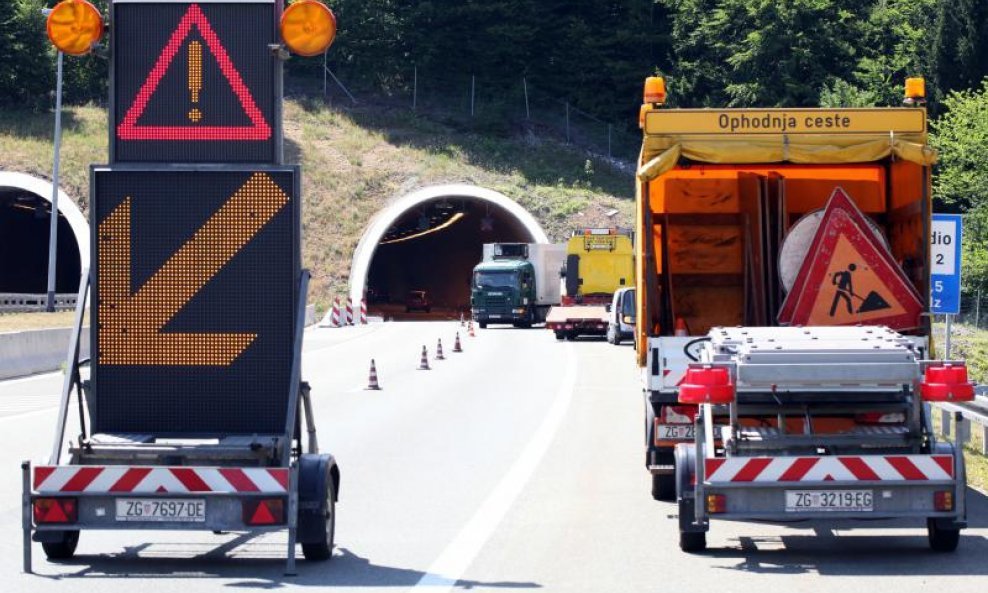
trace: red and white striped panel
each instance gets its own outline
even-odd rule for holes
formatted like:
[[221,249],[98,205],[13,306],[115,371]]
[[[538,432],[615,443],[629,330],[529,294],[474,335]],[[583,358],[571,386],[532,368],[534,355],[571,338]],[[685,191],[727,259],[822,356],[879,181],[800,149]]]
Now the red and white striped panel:
[[707,459],[705,464],[707,483],[732,483],[749,482],[760,483],[783,482],[850,481],[911,481],[952,480],[954,475],[954,458],[949,455],[875,455],[871,456],[854,456],[721,458]]
[[168,494],[201,492],[230,493],[286,494],[288,490],[289,470],[282,468],[243,468],[165,467],[93,466],[39,466],[34,468],[34,490],[41,494],[70,493],[103,493]]

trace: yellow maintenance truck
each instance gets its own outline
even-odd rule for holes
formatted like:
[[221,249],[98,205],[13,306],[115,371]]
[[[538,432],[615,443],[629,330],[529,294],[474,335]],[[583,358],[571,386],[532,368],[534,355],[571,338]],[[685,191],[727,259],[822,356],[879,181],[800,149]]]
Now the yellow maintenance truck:
[[827,522],[839,519],[912,518],[926,523],[931,548],[952,551],[966,522],[964,465],[959,442],[941,442],[933,431],[925,401],[963,401],[974,397],[963,361],[930,360],[928,303],[930,291],[931,169],[937,154],[928,145],[922,79],[908,81],[905,107],[864,109],[666,109],[664,79],[648,78],[640,117],[643,145],[637,171],[637,350],[645,402],[645,464],[652,476],[652,497],[678,501],[681,549],[702,551],[712,519]]
[[634,286],[634,253],[633,236],[630,230],[611,228],[591,228],[573,233],[566,245],[566,262],[560,273],[564,280],[564,289],[561,299],[561,304],[550,309],[545,320],[546,327],[554,332],[556,339],[572,340],[581,335],[606,335],[609,320],[608,313],[614,293],[620,288]]

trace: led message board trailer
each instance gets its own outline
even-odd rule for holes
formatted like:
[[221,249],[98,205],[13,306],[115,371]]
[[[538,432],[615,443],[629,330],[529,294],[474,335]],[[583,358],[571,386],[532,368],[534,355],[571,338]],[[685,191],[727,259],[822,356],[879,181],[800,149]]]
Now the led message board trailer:
[[277,20],[279,4],[272,0],[173,2],[146,0],[113,0],[111,18],[111,101],[110,162],[245,163],[281,163],[281,63],[269,46],[279,43]]
[[297,282],[300,273],[299,236],[299,173],[295,167],[226,168],[222,169],[94,167],[92,171],[93,259],[95,263],[92,334],[94,402],[90,403],[94,432],[163,435],[278,434],[284,431],[292,371]]

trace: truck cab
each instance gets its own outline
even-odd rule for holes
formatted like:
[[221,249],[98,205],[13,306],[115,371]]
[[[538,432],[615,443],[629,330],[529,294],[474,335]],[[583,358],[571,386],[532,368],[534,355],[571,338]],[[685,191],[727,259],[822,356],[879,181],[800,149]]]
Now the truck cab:
[[533,304],[535,295],[534,268],[529,261],[509,259],[484,262],[474,268],[471,283],[471,302],[473,317],[481,328],[485,328],[488,323],[510,323],[516,326],[529,326],[535,321]]

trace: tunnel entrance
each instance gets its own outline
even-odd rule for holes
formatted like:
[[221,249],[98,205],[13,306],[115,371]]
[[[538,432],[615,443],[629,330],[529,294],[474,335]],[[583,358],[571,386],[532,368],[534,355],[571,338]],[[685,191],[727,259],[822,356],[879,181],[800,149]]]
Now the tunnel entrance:
[[[51,211],[51,184],[44,180],[20,173],[2,172],[0,176],[0,293],[14,293],[40,295],[47,292],[49,227]],[[63,193],[59,194],[59,208],[56,275],[56,294],[73,294],[77,292],[82,269],[89,266],[89,245],[88,226],[78,207]]]
[[548,242],[544,232],[531,215],[513,201],[499,193],[469,185],[452,185],[427,188],[406,196],[378,216],[368,229],[358,246],[351,275],[351,294],[357,303],[366,289],[369,314],[401,319],[456,317],[469,310],[470,280],[473,267],[482,259],[482,244],[497,242]]

